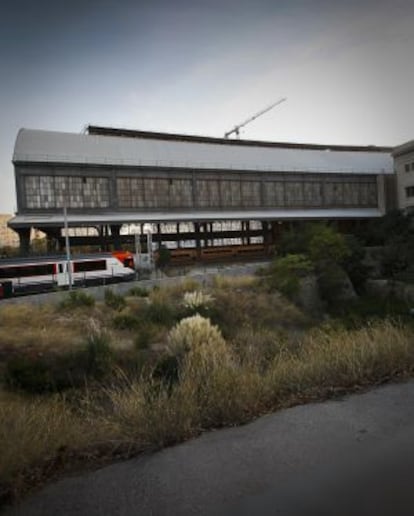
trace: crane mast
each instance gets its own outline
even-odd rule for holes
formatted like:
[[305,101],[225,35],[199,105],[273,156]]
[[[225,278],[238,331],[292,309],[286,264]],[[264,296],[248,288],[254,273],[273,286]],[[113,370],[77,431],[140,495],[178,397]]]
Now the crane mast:
[[239,138],[240,133],[240,129],[249,123],[278,105],[287,100],[287,98],[283,97],[272,104],[268,106],[243,122],[237,125],[231,130],[225,133],[224,138],[228,138],[232,133],[235,133]]

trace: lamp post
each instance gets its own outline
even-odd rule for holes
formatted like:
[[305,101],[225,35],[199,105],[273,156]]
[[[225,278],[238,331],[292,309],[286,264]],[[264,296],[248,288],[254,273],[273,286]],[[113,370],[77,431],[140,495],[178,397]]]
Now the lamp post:
[[71,260],[70,245],[68,228],[67,211],[67,206],[66,202],[67,196],[66,186],[64,190],[63,203],[64,226],[65,232],[65,244],[66,252],[67,270],[68,276],[69,290],[72,290],[72,283]]

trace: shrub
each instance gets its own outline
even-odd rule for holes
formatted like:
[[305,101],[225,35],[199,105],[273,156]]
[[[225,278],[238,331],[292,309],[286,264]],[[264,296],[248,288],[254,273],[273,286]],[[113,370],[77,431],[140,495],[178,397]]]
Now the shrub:
[[132,314],[129,310],[125,310],[125,311],[118,313],[113,317],[112,322],[114,328],[121,330],[128,330],[133,329],[139,326],[141,320],[137,316]]
[[128,293],[130,296],[141,297],[146,297],[149,295],[149,291],[146,289],[142,287],[138,286],[133,286],[128,292]]
[[59,307],[62,309],[69,309],[81,307],[93,307],[95,304],[95,300],[93,296],[84,292],[80,290],[73,290],[68,293],[65,299],[60,302]]
[[38,394],[54,390],[54,384],[50,370],[45,361],[40,358],[33,358],[25,356],[11,358],[7,363],[4,378],[6,385],[10,388]]
[[111,370],[113,362],[113,353],[110,344],[110,338],[107,332],[103,331],[94,320],[90,321],[89,333],[86,342],[85,357],[86,355],[86,366],[87,374],[92,376],[98,379],[106,375]]
[[308,250],[311,260],[315,263],[323,264],[328,263],[342,263],[344,260],[350,253],[344,236],[331,227],[323,224],[313,225],[311,232],[311,236],[309,242],[309,248]]
[[116,293],[111,289],[107,288],[104,293],[104,298],[106,306],[107,306],[115,310],[120,311],[126,306],[126,302],[123,296]]
[[182,357],[191,350],[214,346],[219,347],[224,345],[224,340],[218,327],[211,324],[210,320],[197,314],[183,319],[169,332],[168,339],[167,349],[170,354],[178,357]]
[[365,251],[359,239],[352,235],[347,235],[345,238],[349,253],[347,257],[343,262],[343,266],[358,294],[364,293],[365,283],[368,276],[369,268],[363,263],[365,256]]
[[177,316],[177,311],[171,304],[163,302],[157,301],[152,301],[147,307],[145,311],[145,316],[148,321],[155,324],[159,324],[165,326],[169,326],[173,324]]
[[265,280],[271,288],[274,288],[278,290],[287,297],[290,298],[294,297],[298,293],[300,282],[300,278],[307,275],[313,271],[312,263],[304,255],[296,254],[291,254],[275,260],[270,268],[270,277]]
[[139,327],[138,332],[134,340],[134,344],[135,348],[139,351],[148,349],[150,346],[151,340],[154,336],[155,332],[154,328],[147,324],[144,324]]
[[162,245],[158,251],[158,254],[156,262],[157,267],[161,268],[165,267],[170,264],[171,258],[171,254],[170,250],[166,247]]
[[183,301],[184,313],[183,315],[188,316],[198,313],[201,315],[206,316],[209,314],[212,302],[214,299],[211,295],[198,290],[199,291],[187,292],[184,293]]

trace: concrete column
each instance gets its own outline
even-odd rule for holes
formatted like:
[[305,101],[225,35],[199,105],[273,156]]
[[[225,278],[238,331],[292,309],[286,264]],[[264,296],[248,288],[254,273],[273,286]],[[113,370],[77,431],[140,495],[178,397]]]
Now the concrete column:
[[158,249],[160,249],[162,245],[161,232],[161,225],[159,222],[157,225],[158,244]]
[[[177,237],[180,233],[180,223],[177,223],[176,226],[176,231]],[[177,248],[180,248],[181,246],[181,242],[179,238],[177,238]]]
[[60,250],[59,247],[59,238],[60,236],[59,231],[53,230],[48,230],[42,229],[42,230],[46,235],[46,243],[47,253],[49,254],[53,254],[58,251]]
[[200,232],[200,223],[196,222],[194,222],[194,228],[196,244],[197,254],[199,258],[201,253]]
[[30,252],[30,240],[31,228],[20,228],[15,230],[18,234],[19,235],[20,247],[20,254],[23,255],[28,255]]
[[111,225],[110,227],[112,238],[112,242],[115,250],[119,250],[121,247],[120,237],[120,233],[121,225]]

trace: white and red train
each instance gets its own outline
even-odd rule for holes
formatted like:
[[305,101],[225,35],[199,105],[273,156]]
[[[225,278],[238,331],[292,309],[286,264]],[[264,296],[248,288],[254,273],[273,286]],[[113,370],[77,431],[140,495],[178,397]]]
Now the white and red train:
[[135,275],[133,268],[133,258],[125,253],[103,253],[98,255],[73,256],[69,263],[64,256],[52,257],[35,257],[22,259],[0,260],[0,298],[26,294],[43,292],[57,288],[68,288],[71,281],[72,286],[100,285],[134,279]]

